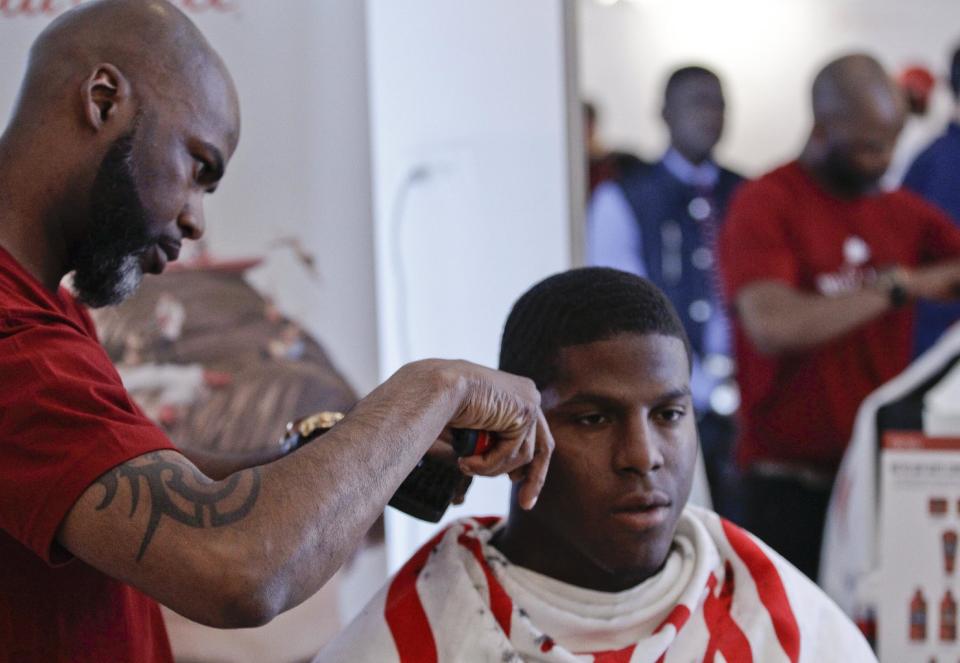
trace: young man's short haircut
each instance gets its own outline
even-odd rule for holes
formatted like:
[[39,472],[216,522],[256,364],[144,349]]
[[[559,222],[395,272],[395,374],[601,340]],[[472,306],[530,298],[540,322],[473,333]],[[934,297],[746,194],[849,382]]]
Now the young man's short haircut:
[[638,276],[612,268],[590,267],[567,271],[547,278],[531,288],[515,304],[506,322],[501,343],[499,369],[532,379],[540,389],[555,379],[559,353],[563,348],[609,339],[621,333],[658,334],[675,337],[683,342],[690,361],[690,347],[685,331],[673,307],[664,294],[651,282]]
[[672,72],[668,78],[664,90],[664,100],[669,99],[676,89],[689,80],[702,77],[708,77],[719,81],[719,77],[716,73],[705,67],[696,65],[691,65],[679,68]]

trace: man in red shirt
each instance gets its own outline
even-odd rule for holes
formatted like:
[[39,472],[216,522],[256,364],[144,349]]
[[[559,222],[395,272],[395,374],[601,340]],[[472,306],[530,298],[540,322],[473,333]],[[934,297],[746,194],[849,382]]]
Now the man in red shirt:
[[181,242],[203,234],[203,196],[214,191],[239,138],[237,94],[224,65],[189,20],[165,0],[107,0],[82,4],[50,25],[32,46],[27,72],[10,124],[0,138],[0,662],[170,662],[171,653],[155,600],[196,621],[224,628],[261,624],[313,594],[337,569],[410,471],[449,426],[497,432],[498,443],[488,453],[459,461],[466,474],[514,473],[525,507],[533,506],[542,484],[552,445],[533,382],[463,362],[428,360],[405,366],[360,403],[323,440],[286,456],[279,450],[255,458],[227,459],[181,454],[133,403],[98,341],[86,311],[58,284],[71,271],[78,300],[96,306],[116,303],[132,292],[145,271],[158,273],[178,255]]
[[911,346],[914,298],[945,299],[956,295],[960,279],[960,233],[944,215],[906,191],[881,193],[876,186],[887,166],[904,117],[903,100],[880,65],[867,55],[850,55],[831,62],[819,73],[813,87],[814,127],[800,158],[743,187],[733,201],[720,241],[721,270],[733,312],[742,402],[738,456],[747,473],[747,527],[811,577],[816,578],[823,521],[833,478],[850,435],[855,414],[865,396],[908,366]]

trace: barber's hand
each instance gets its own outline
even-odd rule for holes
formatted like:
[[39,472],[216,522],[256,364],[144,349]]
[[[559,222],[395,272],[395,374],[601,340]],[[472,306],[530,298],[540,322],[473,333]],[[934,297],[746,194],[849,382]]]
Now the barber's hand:
[[465,362],[450,362],[447,368],[455,372],[459,379],[459,408],[447,427],[483,430],[493,434],[494,444],[483,454],[460,459],[460,468],[465,474],[491,476],[507,473],[513,481],[520,481],[519,502],[523,508],[533,508],[545,480],[548,464],[554,448],[554,442],[540,408],[540,394],[531,380]]
[[951,261],[918,268],[905,272],[904,287],[908,295],[919,298],[942,301],[954,300],[960,297],[960,262]]

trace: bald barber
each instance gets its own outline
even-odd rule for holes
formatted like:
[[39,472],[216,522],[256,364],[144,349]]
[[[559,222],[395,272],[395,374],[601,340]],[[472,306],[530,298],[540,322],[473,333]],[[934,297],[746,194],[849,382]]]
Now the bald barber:
[[829,63],[816,77],[812,91],[814,123],[807,145],[798,159],[741,188],[731,204],[728,220],[721,233],[721,273],[733,308],[742,400],[738,459],[746,471],[747,507],[746,526],[815,580],[817,575],[824,517],[834,477],[852,431],[855,414],[865,396],[906,368],[910,357],[915,298],[945,299],[956,295],[960,279],[960,232],[937,210],[907,192],[884,193],[877,189],[904,121],[904,101],[879,63],[867,55],[849,55]]
[[[0,661],[169,662],[172,657],[156,601],[198,622],[219,627],[246,627],[264,623],[315,593],[350,554],[407,474],[449,427],[485,429],[497,433],[498,442],[488,454],[460,461],[465,474],[509,474],[519,482],[523,505],[531,507],[540,491],[553,446],[533,382],[463,362],[431,360],[406,365],[368,396],[319,444],[308,445],[291,454],[226,460],[179,451],[135,406],[98,342],[84,307],[116,304],[134,291],[144,272],[158,273],[178,255],[183,240],[199,239],[204,230],[203,199],[215,191],[238,142],[240,122],[236,90],[223,63],[188,18],[163,0],[107,0],[82,4],[53,22],[34,43],[14,114],[0,141]],[[58,285],[72,271],[76,299]]]

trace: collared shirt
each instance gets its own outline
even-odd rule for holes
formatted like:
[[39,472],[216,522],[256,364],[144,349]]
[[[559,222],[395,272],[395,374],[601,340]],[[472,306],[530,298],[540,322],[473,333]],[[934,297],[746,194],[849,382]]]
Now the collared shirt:
[[700,164],[693,164],[677,151],[671,147],[663,157],[663,164],[674,177],[683,183],[696,188],[705,189],[712,189],[717,183],[720,173],[719,167],[711,160],[707,160]]

